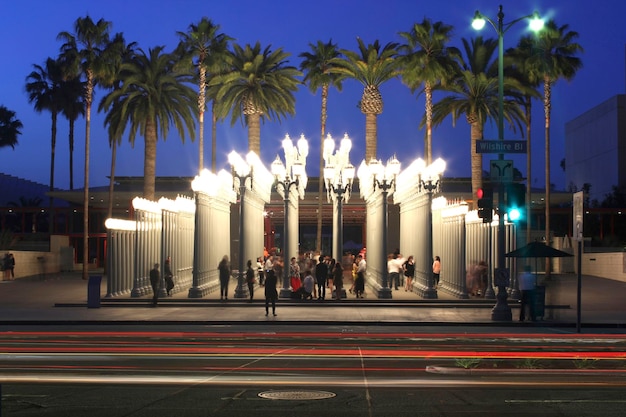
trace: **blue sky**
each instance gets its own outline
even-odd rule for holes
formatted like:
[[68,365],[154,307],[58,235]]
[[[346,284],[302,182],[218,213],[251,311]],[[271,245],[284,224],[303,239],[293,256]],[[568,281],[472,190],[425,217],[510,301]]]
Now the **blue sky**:
[[[571,82],[559,81],[553,89],[551,141],[551,177],[558,189],[565,189],[565,176],[559,165],[564,156],[564,123],[616,94],[624,93],[626,28],[624,21],[626,2],[619,0],[488,1],[447,0],[436,2],[409,0],[319,0],[312,2],[237,0],[124,0],[62,0],[56,1],[32,0],[27,2],[7,1],[0,16],[0,33],[3,61],[0,71],[0,103],[16,112],[24,127],[17,148],[0,148],[0,172],[48,184],[50,165],[50,117],[48,113],[37,114],[28,102],[24,86],[33,64],[42,64],[47,57],[57,57],[60,45],[55,36],[62,31],[72,31],[75,20],[88,14],[95,20],[101,18],[113,22],[112,33],[123,32],[127,41],[136,41],[144,50],[161,44],[171,51],[178,42],[177,31],[184,31],[203,16],[209,17],[240,44],[259,42],[291,53],[290,64],[299,66],[299,53],[310,50],[308,44],[331,39],[341,48],[356,49],[356,36],[369,43],[377,39],[382,43],[401,41],[398,32],[410,30],[412,25],[426,17],[453,25],[455,29],[451,44],[460,47],[462,39],[478,35],[469,25],[476,9],[495,20],[499,4],[504,3],[505,23],[537,10],[543,17],[554,18],[559,25],[567,24],[581,35],[577,41],[584,47],[583,68]],[[378,117],[378,157],[384,160],[395,154],[405,166],[423,154],[423,130],[417,129],[424,110],[423,96],[414,95],[397,79],[382,85],[384,112]],[[296,93],[296,115],[279,122],[269,121],[261,126],[262,159],[269,165],[281,149],[281,141],[287,133],[294,139],[303,133],[309,140],[311,150],[307,173],[318,176],[320,96],[303,87]],[[357,107],[363,87],[355,81],[347,80],[341,93],[331,89],[327,131],[339,140],[346,132],[353,140],[352,163],[358,166],[364,156],[365,117]],[[449,119],[433,131],[433,156],[444,158],[448,162],[446,176],[470,176],[469,127],[463,118],[454,128]],[[197,172],[197,143],[186,137],[184,145],[174,131],[157,146],[157,176],[194,176]],[[90,175],[90,185],[107,185],[111,155],[101,113],[95,114],[92,123]],[[226,155],[231,151],[247,152],[247,131],[240,122],[232,126],[228,119],[218,125],[217,168],[228,167]],[[544,125],[542,103],[535,101],[534,106],[532,140],[532,186],[542,188],[544,184]],[[137,138],[134,150],[126,140],[118,151],[116,176],[141,176],[143,172],[143,138]],[[69,188],[68,122],[59,117],[56,160],[55,187]],[[74,157],[75,189],[83,186],[85,120],[77,121]],[[512,47],[527,30],[527,25],[520,21],[505,34],[505,48]],[[211,166],[210,126],[205,126],[205,166]],[[526,176],[525,157],[509,155],[519,170]],[[496,139],[497,130],[495,123],[486,125],[485,139]],[[482,36],[497,37],[492,27],[484,27]],[[522,139],[521,135],[506,129],[506,139]],[[484,155],[484,165],[498,155]],[[97,91],[97,103],[104,93]]]

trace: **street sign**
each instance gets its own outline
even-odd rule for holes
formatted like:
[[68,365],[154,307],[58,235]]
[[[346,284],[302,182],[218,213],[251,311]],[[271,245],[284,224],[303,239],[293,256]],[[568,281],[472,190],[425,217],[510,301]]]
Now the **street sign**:
[[501,160],[490,160],[490,178],[492,182],[512,182],[513,178],[513,160]]
[[573,236],[575,240],[583,240],[583,208],[584,192],[580,191],[573,194],[573,232]]
[[527,145],[526,141],[504,140],[477,140],[476,143],[476,152],[481,154],[486,153],[511,153],[522,154],[527,152]]

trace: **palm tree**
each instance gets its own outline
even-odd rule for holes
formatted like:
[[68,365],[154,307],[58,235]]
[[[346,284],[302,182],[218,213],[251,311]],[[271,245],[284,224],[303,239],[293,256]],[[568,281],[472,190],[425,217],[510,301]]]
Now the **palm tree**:
[[18,141],[18,135],[22,135],[20,129],[22,129],[23,125],[21,121],[15,118],[16,114],[15,112],[0,104],[0,148],[10,146],[13,150]]
[[[309,46],[312,52],[302,52],[299,57],[304,58],[300,65],[300,69],[305,74],[303,82],[308,85],[311,92],[316,93],[321,87],[321,126],[318,192],[321,197],[323,194],[323,186],[322,175],[324,167],[323,150],[323,142],[326,134],[327,106],[329,88],[334,87],[340,92],[342,88],[342,83],[344,76],[332,71],[334,65],[332,60],[342,57],[337,46],[330,40],[326,43],[319,41],[315,44],[310,43]],[[322,211],[323,199],[318,197],[317,227],[316,238],[316,250],[321,251],[322,219]]]
[[397,47],[398,43],[387,43],[382,49],[378,40],[366,46],[361,39],[357,37],[358,47],[358,52],[347,50],[342,50],[343,58],[336,58],[331,61],[336,66],[332,71],[344,76],[355,79],[363,84],[364,90],[359,105],[360,111],[366,115],[366,129],[365,136],[366,150],[365,157],[366,161],[376,157],[377,151],[377,116],[383,112],[383,100],[379,89],[380,85],[398,75]]
[[[550,145],[551,97],[552,85],[562,78],[569,81],[573,78],[578,70],[582,68],[582,61],[577,55],[583,52],[582,46],[575,41],[579,35],[576,31],[569,31],[569,25],[558,26],[554,20],[549,20],[536,38],[535,45],[536,53],[530,58],[531,64],[539,67],[542,75],[544,87],[544,95],[543,100],[545,119],[545,177],[546,181],[545,200],[545,210],[546,242],[550,243],[550,193],[551,189],[550,176]],[[546,257],[546,278],[550,277],[550,259]]]
[[[187,33],[177,32],[180,38],[179,49],[184,63],[197,67],[198,74],[198,93],[197,97],[198,107],[198,121],[199,173],[204,167],[203,157],[204,153],[204,113],[206,109],[206,95],[207,77],[220,73],[228,50],[228,42],[234,39],[222,33],[218,33],[220,26],[215,24],[207,17],[203,17],[197,25],[190,24]],[[216,130],[212,128],[212,171],[215,172],[216,166]],[[214,127],[217,119],[213,113],[213,127]]]
[[[108,47],[113,51],[108,57],[110,58],[109,65],[101,83],[105,88],[114,89],[121,89],[123,75],[121,72],[121,64],[131,61],[135,54],[136,43],[134,42],[127,44],[122,33],[117,33],[111,42]],[[117,147],[121,144],[122,136],[126,126],[120,118],[114,119],[120,114],[111,112],[105,116],[105,125],[108,125],[109,143],[112,150],[109,183],[109,196],[107,218],[111,218],[113,214],[113,198],[115,179],[115,171]],[[103,104],[103,100],[101,100],[98,110],[104,111]]]
[[197,95],[187,84],[191,77],[188,72],[175,70],[175,55],[162,52],[164,47],[160,46],[149,50],[147,55],[141,48],[130,62],[123,63],[120,68],[122,79],[121,88],[112,90],[102,102],[102,108],[109,112],[106,119],[118,126],[130,125],[129,139],[132,145],[138,132],[144,137],[144,198],[151,200],[155,199],[156,150],[159,134],[165,139],[169,132],[170,125],[174,125],[183,142],[186,130],[192,139],[195,128],[194,120]]
[[213,94],[217,102],[215,110],[219,118],[225,117],[231,111],[231,125],[243,118],[248,130],[249,150],[260,155],[260,122],[262,118],[281,120],[286,114],[295,115],[295,100],[294,93],[297,89],[300,82],[297,77],[303,74],[294,67],[287,65],[286,59],[291,55],[279,48],[272,52],[270,45],[263,49],[258,41],[254,46],[247,44],[244,48],[234,43],[232,53],[230,57],[231,67],[229,71],[215,76],[209,83],[209,87],[215,87]]
[[[452,115],[453,124],[461,115],[465,115],[467,121],[470,125],[472,195],[476,195],[477,190],[482,187],[482,154],[476,153],[476,142],[483,139],[484,125],[488,119],[496,119],[498,115],[498,90],[497,61],[492,58],[497,47],[497,41],[490,39],[483,41],[482,37],[478,37],[469,41],[462,39],[466,56],[466,60],[462,64],[462,70],[454,81],[446,86],[441,88],[452,93],[433,106],[433,123],[438,126],[448,115]],[[503,102],[504,108],[503,118],[512,126],[521,126],[523,114],[519,106],[519,92],[523,88],[514,78],[504,77],[504,83],[505,97]]]
[[84,181],[83,214],[83,262],[82,277],[85,281],[88,277],[88,247],[89,225],[89,161],[91,113],[94,89],[100,78],[104,69],[103,61],[105,48],[109,43],[109,32],[111,23],[102,19],[95,22],[87,15],[86,17],[77,19],[74,24],[74,33],[60,32],[57,38],[63,42],[61,49],[63,59],[67,65],[72,66],[85,78],[85,89],[84,98],[86,127],[85,132],[85,158]]
[[537,91],[542,77],[538,67],[530,62],[534,43],[533,37],[529,36],[524,36],[519,41],[517,47],[507,50],[505,54],[505,67],[512,77],[528,88],[523,97],[523,104],[525,117],[524,121],[526,129],[527,157],[526,160],[527,184],[526,191],[526,237],[527,243],[531,243],[531,181],[532,177],[531,172],[531,119],[532,99],[540,96]]
[[68,119],[69,125],[69,133],[68,137],[69,143],[69,189],[73,191],[73,171],[74,131],[75,123],[77,119],[85,114],[85,108],[83,100],[84,94],[84,82],[77,76],[70,76],[61,83],[61,113]]
[[434,23],[429,19],[425,18],[420,24],[415,23],[409,32],[401,32],[400,36],[404,38],[407,43],[400,46],[399,50],[402,54],[401,61],[401,79],[414,93],[422,84],[424,85],[426,130],[425,134],[424,155],[428,166],[432,161],[432,99],[433,87],[440,84],[445,85],[458,71],[458,60],[460,56],[460,52],[457,48],[446,46],[452,35],[453,27],[439,21]]
[[51,152],[50,175],[50,183],[49,187],[50,191],[54,191],[55,156],[56,146],[57,122],[58,115],[62,108],[61,86],[63,79],[62,67],[59,61],[51,58],[48,58],[43,66],[37,65],[33,65],[34,69],[26,78],[26,91],[28,94],[29,103],[33,103],[36,112],[49,111],[51,115]]

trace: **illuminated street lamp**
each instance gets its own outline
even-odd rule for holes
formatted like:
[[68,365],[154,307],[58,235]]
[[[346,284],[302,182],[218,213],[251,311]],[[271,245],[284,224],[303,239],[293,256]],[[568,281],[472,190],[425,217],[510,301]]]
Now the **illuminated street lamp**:
[[401,168],[401,164],[394,155],[388,162],[385,167],[380,160],[372,159],[367,165],[364,160],[360,166],[357,174],[359,178],[359,185],[361,189],[361,193],[366,197],[371,195],[377,190],[381,190],[382,199],[381,250],[379,256],[382,280],[379,298],[392,298],[391,291],[388,281],[387,255],[388,215],[388,197],[395,192],[396,184],[396,178]]
[[247,162],[237,153],[233,151],[227,156],[231,166],[231,172],[233,179],[233,187],[238,194],[240,199],[239,212],[239,244],[238,267],[238,272],[237,285],[234,296],[236,298],[246,298],[247,296],[244,286],[244,219],[245,209],[244,199],[247,187],[246,183],[249,179],[250,189],[252,189],[253,179],[253,166]]
[[291,188],[295,185],[299,197],[304,198],[305,191],[308,179],[305,171],[306,159],[309,150],[308,143],[303,134],[297,142],[296,148],[288,134],[282,142],[285,159],[285,165],[281,160],[278,155],[271,165],[271,172],[274,177],[274,184],[279,195],[283,198],[284,204],[283,253],[283,288],[281,288],[279,298],[290,298],[291,294],[289,278],[289,208]]
[[[477,11],[476,12],[472,23],[472,27],[477,30],[481,30],[485,25],[486,21],[490,23],[496,31],[498,36],[498,141],[504,141],[504,117],[503,113],[504,91],[504,85],[503,40],[505,32],[514,24],[525,19],[530,19],[529,28],[535,32],[542,29],[544,23],[537,12],[518,18],[507,24],[503,23],[504,15],[502,6],[500,4],[497,19],[497,24]],[[512,315],[511,310],[507,303],[507,297],[506,288],[509,282],[509,275],[505,265],[505,252],[504,207],[504,184],[502,181],[499,186],[498,211],[499,215],[498,232],[498,266],[495,276],[495,283],[498,288],[497,301],[492,311],[492,320],[497,321],[512,321]],[[504,153],[499,153],[499,159],[504,161]]]
[[[339,149],[335,150],[335,142],[329,133],[324,141],[323,156],[325,167],[323,173],[325,186],[327,191],[327,198],[329,202],[336,203],[336,225],[333,229],[334,238],[333,256],[338,262],[342,262],[343,250],[343,232],[342,209],[343,203],[348,201],[350,197],[355,173],[355,169],[348,159],[352,144],[350,139],[346,133],[341,141]],[[341,294],[337,294],[338,299]]]

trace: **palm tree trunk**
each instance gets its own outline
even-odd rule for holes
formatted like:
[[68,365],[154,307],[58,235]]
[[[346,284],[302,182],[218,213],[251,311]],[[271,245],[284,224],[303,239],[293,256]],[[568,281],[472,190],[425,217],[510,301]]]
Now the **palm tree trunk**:
[[249,147],[249,151],[253,151],[260,156],[260,113],[251,113],[253,114],[246,115],[246,117],[248,128]]
[[113,199],[115,176],[116,154],[117,144],[117,140],[113,140],[112,145],[111,163],[110,172],[109,195],[107,218],[112,218],[113,214],[112,212],[113,208]]
[[377,114],[373,113],[367,113],[366,116],[365,146],[366,146],[365,153],[365,158],[367,164],[370,160],[376,158],[377,150]]
[[[50,176],[50,183],[49,187],[51,192],[54,191],[54,182],[55,162],[56,146],[57,124],[57,112],[52,110],[51,144],[51,153]],[[54,205],[52,196],[49,200],[49,217],[48,221],[49,225],[49,233],[53,234],[54,216],[53,209]],[[36,216],[33,221],[34,223],[36,220]]]
[[[546,76],[544,79],[544,101],[545,123],[545,227],[546,245],[551,245],[550,230],[550,166],[550,126],[551,104],[551,82],[550,78]],[[545,278],[549,280],[551,273],[551,262],[550,258],[546,258]]]
[[323,197],[323,172],[324,166],[323,153],[327,116],[327,104],[329,87],[327,83],[322,86],[321,103],[321,132],[320,149],[319,172],[318,201],[317,221],[316,240],[316,251],[321,252],[322,229],[323,223],[322,225]]
[[83,262],[82,279],[87,281],[88,277],[89,247],[88,248],[89,239],[89,174],[90,134],[91,112],[94,84],[93,70],[87,69],[86,74],[85,111],[86,128],[85,135],[85,152],[84,173],[83,222]]
[[[478,141],[483,139],[483,125],[478,121],[471,123],[471,174],[472,192],[472,196],[476,196],[478,189],[482,188],[483,184],[482,179],[482,154],[476,152],[476,145]],[[474,199],[473,209],[477,209],[476,197]]]
[[216,174],[216,126],[217,122],[216,107],[216,103],[214,99],[212,102],[212,122],[211,131],[212,139],[211,168],[212,172]]
[[198,102],[198,148],[199,158],[198,173],[200,174],[203,168],[204,160],[204,117],[206,98],[206,70],[201,64],[199,67],[199,80],[198,87],[199,85]]
[[155,121],[151,119],[146,122],[144,161],[144,189],[143,194],[144,198],[154,202],[155,196],[155,181],[156,167],[157,135]]
[[430,83],[426,81],[424,90],[425,94],[425,103],[426,125],[426,135],[425,139],[424,152],[427,166],[432,163],[432,111],[433,107],[432,98],[432,88]]
[[73,190],[74,185],[73,184],[73,162],[74,140],[74,132],[75,120],[70,119],[69,122],[69,170],[70,180],[69,184],[70,190]]

